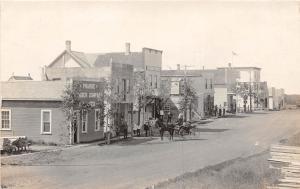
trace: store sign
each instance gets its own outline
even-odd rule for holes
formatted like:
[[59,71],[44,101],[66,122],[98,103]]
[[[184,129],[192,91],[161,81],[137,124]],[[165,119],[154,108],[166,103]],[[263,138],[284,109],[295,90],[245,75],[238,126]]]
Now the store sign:
[[77,81],[74,81],[74,85],[77,85],[78,83],[79,91],[79,100],[83,102],[88,103],[93,107],[95,107],[96,103],[96,101],[100,98],[102,98],[103,94],[104,86],[103,82],[97,81],[88,81],[81,80]]
[[180,86],[180,82],[178,81],[171,81],[171,94],[176,95],[178,95],[180,91],[180,87],[178,86]]

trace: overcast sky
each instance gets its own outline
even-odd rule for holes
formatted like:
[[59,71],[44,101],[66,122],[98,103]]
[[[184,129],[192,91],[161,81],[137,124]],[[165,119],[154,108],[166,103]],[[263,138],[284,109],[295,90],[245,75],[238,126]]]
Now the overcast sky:
[[286,89],[286,93],[300,93],[300,6],[299,2],[274,3],[268,2],[252,3],[254,2],[241,3],[237,2],[233,3],[177,2],[125,2],[121,3],[97,2],[67,2],[63,3],[53,2],[1,2],[1,80],[7,80],[11,74],[18,75],[26,75],[30,72],[34,79],[39,80],[42,65],[47,65],[65,49],[65,40],[72,40],[72,50],[88,52],[99,52],[124,51],[126,42],[130,42],[132,51],[140,51],[142,47],[148,47],[163,50],[163,68],[167,69],[171,68],[176,69],[176,64],[195,65],[190,68],[213,68],[225,66],[232,61],[232,50],[239,55],[233,57],[233,66],[256,66],[262,68],[261,79],[268,81],[268,85]]

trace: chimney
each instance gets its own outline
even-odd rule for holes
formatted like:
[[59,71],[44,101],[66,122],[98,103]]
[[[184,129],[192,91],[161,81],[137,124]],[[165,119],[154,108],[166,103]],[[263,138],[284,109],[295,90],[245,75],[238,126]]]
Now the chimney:
[[228,67],[231,68],[231,63],[228,63]]
[[180,70],[180,64],[177,64],[177,70]]
[[28,73],[28,77],[31,77],[30,73]]
[[129,55],[130,53],[130,44],[131,43],[127,42],[125,44],[125,55]]
[[71,51],[71,42],[72,41],[68,40],[65,42],[66,48],[67,51]]
[[205,68],[203,65],[202,69],[204,70]]

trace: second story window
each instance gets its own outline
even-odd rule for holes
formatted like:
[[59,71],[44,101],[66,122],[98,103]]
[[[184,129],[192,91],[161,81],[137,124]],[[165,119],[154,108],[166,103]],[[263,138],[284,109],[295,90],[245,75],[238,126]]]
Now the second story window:
[[122,79],[122,90],[123,100],[126,101],[126,88],[127,90],[126,83],[126,79]]
[[150,75],[150,85],[151,89],[153,85],[152,82],[152,75]]
[[154,85],[155,90],[156,89],[158,85],[157,82],[157,75],[153,76],[155,77],[154,82],[155,82]]
[[214,88],[213,87],[213,83],[211,82],[213,82],[211,78],[210,80],[210,89]]
[[208,87],[208,81],[209,80],[205,79],[205,89],[209,88]]
[[130,93],[130,82],[128,78],[126,81],[126,93]]
[[116,93],[119,94],[120,92],[119,81],[120,80],[116,79]]

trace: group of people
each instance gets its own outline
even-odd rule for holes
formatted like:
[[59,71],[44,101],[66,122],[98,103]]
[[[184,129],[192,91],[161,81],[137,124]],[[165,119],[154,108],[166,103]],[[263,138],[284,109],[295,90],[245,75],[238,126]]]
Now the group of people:
[[[145,134],[146,137],[151,136],[153,136],[153,128],[155,127],[160,128],[161,124],[162,124],[162,120],[158,118],[148,118],[150,119],[144,122],[146,123],[142,123],[142,121],[140,124],[134,123],[133,126],[133,135],[139,137],[141,136],[141,131],[144,130]],[[117,134],[118,136],[121,131],[124,135],[124,138],[125,140],[128,136],[128,125],[125,119],[121,119],[120,125],[118,129],[117,130]],[[178,124],[181,125],[182,125],[183,121],[183,115],[181,112],[178,117]],[[167,124],[172,122],[172,115],[170,112],[167,116]]]
[[221,104],[219,107],[216,105],[215,104],[214,112],[214,116],[218,117],[217,116],[219,117],[224,116],[225,116],[225,107],[221,107]]

